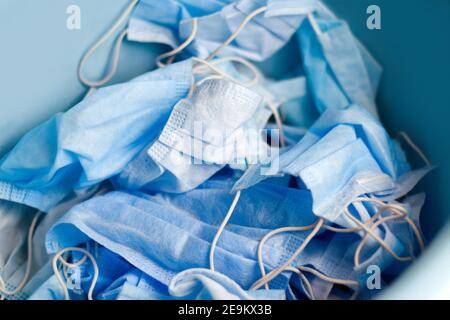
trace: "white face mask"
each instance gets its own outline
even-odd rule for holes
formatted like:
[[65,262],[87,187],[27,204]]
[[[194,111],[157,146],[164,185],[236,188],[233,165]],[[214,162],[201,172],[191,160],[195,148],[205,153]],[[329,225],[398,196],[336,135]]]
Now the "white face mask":
[[262,105],[262,96],[239,84],[223,79],[208,79],[197,86],[191,98],[181,100],[174,108],[168,121],[157,141],[149,148],[148,155],[164,169],[170,171],[173,176],[180,183],[172,183],[177,188],[169,191],[178,192],[194,188],[217,172],[222,167],[227,164],[236,166],[263,159],[269,152],[269,147],[260,135],[271,111],[267,112]]

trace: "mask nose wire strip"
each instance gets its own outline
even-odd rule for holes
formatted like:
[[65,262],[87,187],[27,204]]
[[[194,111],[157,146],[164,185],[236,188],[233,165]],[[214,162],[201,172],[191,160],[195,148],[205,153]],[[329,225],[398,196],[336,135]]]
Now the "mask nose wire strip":
[[94,275],[90,287],[88,291],[88,300],[93,300],[93,292],[96,284],[98,280],[99,273],[99,269],[95,259],[91,254],[91,253],[84,249],[75,247],[70,247],[63,249],[54,255],[53,259],[52,264],[55,275],[64,292],[65,300],[70,300],[70,297],[67,286],[66,286],[58,268],[57,262],[60,261],[64,265],[68,267],[78,266],[78,263],[71,264],[64,260],[60,259],[62,255],[66,252],[74,251],[83,253],[85,255],[90,259],[94,269]]
[[89,59],[116,31],[119,27],[123,24],[139,1],[140,0],[132,0],[128,6],[121,15],[116,21],[98,41],[86,52],[82,58],[78,68],[78,75],[81,82],[88,87],[93,88],[99,87],[107,83],[114,75],[117,69],[119,59],[121,43],[122,43],[125,36],[127,34],[127,30],[122,31],[122,32],[118,37],[115,45],[113,57],[113,61],[111,69],[109,73],[102,79],[97,81],[93,81],[88,79],[84,76],[84,69],[85,65]]
[[255,10],[248,15],[246,17],[234,32],[206,58],[207,61],[210,60],[218,54],[235,39],[242,30],[250,21],[252,19],[259,14],[264,12],[267,11],[268,7],[266,5]]
[[408,144],[419,156],[424,162],[427,166],[431,165],[431,162],[425,154],[412,140],[406,132],[405,132],[402,131],[398,133],[398,137],[400,137],[404,139]]
[[[197,18],[193,18],[192,21],[192,30],[188,38],[180,45],[176,48],[166,53],[162,54],[157,57],[156,62],[157,66],[161,68],[166,66],[172,62],[176,55],[182,51],[188,46],[189,46],[196,36],[198,31],[198,22]],[[163,63],[162,60],[168,58],[170,58],[166,64]]]
[[215,235],[211,244],[210,252],[209,257],[210,269],[211,271],[215,271],[214,261],[214,257],[215,249],[217,245],[217,243],[225,227],[232,215],[239,200],[242,191],[238,191],[235,195],[235,196],[231,205],[226,215],[218,229]]
[[320,230],[324,222],[324,218],[320,218],[315,224],[314,228],[291,257],[284,262],[283,265],[271,271],[267,274],[258,280],[251,286],[250,290],[256,290],[273,279],[285,270],[287,266],[288,268],[292,263],[303,250],[316,235]]
[[33,256],[33,237],[35,229],[36,229],[37,223],[42,214],[43,213],[39,211],[34,217],[29,228],[27,239],[27,246],[28,250],[27,255],[27,261],[25,273],[22,280],[18,286],[14,290],[10,291],[6,289],[4,280],[0,276],[0,294],[7,296],[11,296],[16,294],[20,292],[25,286],[28,280],[31,271]]

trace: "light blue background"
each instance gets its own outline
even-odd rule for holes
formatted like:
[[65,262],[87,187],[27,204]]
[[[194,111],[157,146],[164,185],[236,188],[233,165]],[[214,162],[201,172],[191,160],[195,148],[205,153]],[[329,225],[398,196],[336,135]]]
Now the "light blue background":
[[[419,186],[417,190],[426,190],[428,198],[423,223],[426,235],[430,240],[443,225],[450,211],[450,19],[450,0],[326,0],[327,4],[341,17],[348,20],[355,34],[368,48],[385,68],[378,101],[382,120],[392,134],[402,130],[407,132],[439,168]],[[81,99],[85,92],[77,77],[77,66],[83,53],[111,24],[126,6],[128,0],[0,0],[0,155],[8,151],[21,135],[56,112],[68,109]],[[153,68],[156,55],[164,51],[164,47],[153,45],[133,44],[126,42],[123,48],[118,73],[113,82],[124,81]],[[441,233],[440,238],[421,263],[403,278],[403,289],[395,292],[408,292],[412,282],[420,284],[418,273],[423,274],[421,282],[438,265],[433,261],[442,261],[442,265],[450,266],[450,228]],[[90,79],[102,76],[112,43],[111,40],[107,46],[97,52],[88,66]],[[82,29],[73,31],[66,29],[66,9],[71,4],[80,5],[82,12]],[[378,4],[382,11],[382,30],[367,30],[366,25],[366,8],[371,4]],[[282,73],[290,65],[283,62],[297,60],[289,50],[284,50],[280,56],[272,60],[272,65],[265,68],[274,73]],[[278,67],[277,61],[283,61],[282,68]],[[440,277],[432,282],[438,284]]]

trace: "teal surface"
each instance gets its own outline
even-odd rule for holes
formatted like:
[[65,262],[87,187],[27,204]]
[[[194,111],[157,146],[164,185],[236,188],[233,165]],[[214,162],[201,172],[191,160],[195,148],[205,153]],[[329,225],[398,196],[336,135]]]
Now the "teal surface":
[[[400,131],[406,131],[439,168],[418,186],[417,191],[427,191],[427,200],[422,221],[426,237],[431,243],[427,253],[392,286],[382,298],[426,298],[432,296],[450,298],[450,272],[446,270],[450,264],[450,225],[444,226],[450,210],[450,0],[326,0],[327,5],[341,17],[347,20],[355,34],[385,68],[378,100],[380,112],[383,122],[393,136]],[[85,92],[76,75],[77,68],[81,55],[111,24],[127,4],[128,0],[0,0],[0,130],[0,155],[8,151],[21,135],[56,112],[68,109],[81,99]],[[166,49],[156,45],[133,44],[125,42],[117,74],[113,82],[124,81],[153,68],[156,55]],[[275,76],[281,74],[298,61],[292,45],[263,67]],[[88,66],[89,78],[99,78],[106,69],[112,41],[96,53]],[[368,30],[366,26],[366,8],[372,4],[380,5],[382,15],[382,30]],[[66,25],[66,7],[74,4],[81,8],[81,30],[67,30]]]
[[[27,131],[59,111],[63,111],[72,106],[81,99],[85,91],[77,77],[77,67],[82,55],[121,13],[128,3],[127,0],[0,0],[0,95],[0,154],[4,153]],[[156,55],[163,49],[159,46],[134,44],[127,41],[123,46],[119,70],[113,82],[124,81],[153,68]],[[109,41],[105,46],[99,49],[87,66],[89,78],[99,79],[102,75],[114,41]],[[66,12],[68,5],[78,5],[81,10],[81,30],[69,30],[65,24],[69,16]]]

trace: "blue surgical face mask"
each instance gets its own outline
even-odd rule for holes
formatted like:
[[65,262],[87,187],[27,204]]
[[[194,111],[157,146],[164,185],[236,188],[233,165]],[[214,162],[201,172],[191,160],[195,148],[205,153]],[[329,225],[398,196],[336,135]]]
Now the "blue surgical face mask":
[[[395,220],[387,222],[388,227],[392,230],[392,232],[406,248],[406,253],[412,256],[416,256],[418,251],[418,245],[417,240],[413,232],[408,224],[405,220],[401,219],[402,220]],[[403,201],[403,205],[407,207],[408,215],[414,223],[418,228],[419,232],[422,233],[420,226],[420,216],[425,200],[425,196],[424,192],[419,194],[406,197]]]
[[299,171],[298,174],[303,184],[312,192],[313,198],[313,211],[317,215],[342,226],[349,227],[355,226],[343,213],[343,209],[359,196],[363,195],[391,189],[393,185],[391,178],[383,173],[377,164],[373,159],[362,141],[358,139],[337,151],[333,154]]
[[410,171],[405,173],[399,177],[394,186],[391,190],[377,194],[378,198],[379,198],[385,201],[391,201],[402,197],[406,195],[416,186],[419,181],[423,178],[431,171],[437,167],[429,165],[422,168]]
[[262,105],[260,95],[245,87],[227,80],[208,80],[198,86],[191,99],[183,99],[174,108],[161,134],[148,150],[148,155],[142,153],[126,167],[124,171],[114,180],[117,185],[132,189],[173,192],[183,192],[193,189],[208,179],[227,164],[236,168],[243,167],[250,161],[259,161],[276,150],[269,148],[266,143],[259,135],[271,114],[269,110]]
[[244,291],[236,282],[222,274],[205,269],[189,269],[178,274],[172,279],[168,286],[163,285],[136,268],[133,268],[127,273],[113,282],[110,286],[97,296],[97,299],[104,300],[146,300],[201,299],[215,300],[234,299],[246,300],[259,299],[283,300],[285,296],[283,290],[272,290]]
[[21,291],[11,296],[4,294],[5,289],[10,292],[14,291],[22,281],[25,275],[25,268],[20,268],[26,264],[27,240],[29,229],[33,219],[37,213],[35,209],[18,204],[1,200],[0,203],[0,241],[1,245],[0,250],[0,274],[1,278],[0,285],[0,296],[10,299],[16,299],[21,297]]
[[[406,265],[405,262],[397,262],[387,251],[377,244],[373,243],[368,245],[363,252],[361,258],[361,264],[354,269],[358,276],[358,281],[360,282],[362,290],[362,296],[367,286],[367,278],[372,274],[368,272],[368,266],[376,266],[386,274],[390,272],[387,270],[395,265],[401,264]],[[401,242],[389,227],[385,227],[381,237],[386,244],[391,248],[393,252],[399,256],[403,256],[408,255],[407,248],[406,250],[405,245]],[[348,258],[353,259],[353,256]]]
[[[38,275],[34,277],[30,283],[27,287],[27,289],[30,293],[28,300],[64,300],[64,292],[56,277],[53,273],[51,262],[49,262],[45,267],[41,269]],[[39,274],[39,278],[37,277]]]
[[351,104],[359,104],[376,116],[377,112],[375,104],[376,91],[381,73],[381,68],[356,39],[345,22],[338,19],[322,5],[319,10],[308,17],[298,30],[298,36],[303,63],[310,87],[318,110],[322,112],[329,108],[338,109],[348,108]]
[[[355,250],[354,244],[358,241],[359,236],[355,234],[343,234],[327,232],[319,237],[325,244],[321,246],[321,250],[309,256],[311,258],[303,262],[301,266],[310,268],[328,277],[336,279],[348,281],[347,285],[351,291],[357,290],[357,275],[354,271],[353,259],[349,259]],[[330,298],[337,286],[334,282],[325,281],[307,271],[303,271],[311,286],[313,297],[318,300],[325,300]],[[297,276],[293,276],[291,285],[301,291],[303,291],[305,296],[311,295]],[[335,296],[336,299],[348,299],[348,292],[347,295]],[[355,283],[350,286],[350,282]]]
[[[312,202],[311,193],[307,190],[302,190],[288,187],[283,181],[274,181],[268,180],[243,192],[235,210],[240,214],[233,214],[227,227],[231,228],[246,227],[255,229],[255,233],[261,231],[263,235],[269,230],[287,226],[308,225],[314,223],[316,219],[311,212]],[[152,195],[139,194],[141,198],[147,199],[164,206],[187,212],[191,216],[207,224],[217,226],[222,221],[223,217],[234,197],[229,191],[235,180],[218,177],[214,177],[195,189],[185,194],[172,194],[160,193]],[[210,203],[214,203],[214,210],[208,210]],[[245,235],[249,234],[247,229]]]
[[391,147],[391,139],[379,121],[370,113],[360,106],[353,105],[346,110],[331,110],[323,114],[310,129],[311,133],[319,137],[323,136],[327,131],[340,124],[346,124],[354,127],[357,136],[361,138],[383,171],[394,179],[398,178],[399,174],[396,170],[395,162]]
[[153,148],[160,150],[160,144],[203,161],[215,163],[226,163],[232,160],[233,154],[224,154],[222,159],[213,156],[222,148],[227,150],[226,145],[234,142],[229,138],[241,138],[245,131],[244,125],[254,116],[261,102],[261,97],[250,89],[227,80],[207,80],[198,86],[191,99],[182,99],[175,107],[157,142],[149,150],[149,155],[157,161],[164,165],[166,159],[161,157]]
[[[96,198],[71,210],[53,229],[47,236],[47,247],[52,253],[63,247],[79,244],[91,238],[120,255],[137,267],[161,282],[167,284],[174,274],[187,268],[208,266],[207,258],[209,253],[210,243],[216,231],[214,227],[190,216],[188,212],[201,212],[201,206],[210,203],[207,190],[199,194],[197,201],[186,199],[183,208],[172,207],[169,200],[162,200],[166,203],[162,206],[159,201],[120,193],[113,193],[106,196]],[[259,276],[256,258],[256,251],[259,241],[246,236],[246,233],[254,234],[255,227],[246,232],[245,227],[241,225],[240,235],[226,230],[220,240],[216,253],[216,268],[236,281],[244,288],[248,288]],[[260,212],[256,216],[261,226],[271,227],[276,223],[275,227],[281,227],[292,222],[296,225],[305,225],[316,219],[309,209],[296,218],[285,219],[281,216],[279,222],[263,218],[272,216],[270,209],[273,205],[270,198],[264,197],[254,197],[243,209],[237,208],[236,217],[248,215],[254,217],[252,207],[260,203]],[[268,246],[265,251],[267,269],[272,269],[289,257],[302,241],[305,235],[283,234],[268,242]],[[294,193],[288,193],[292,200],[281,201],[278,208],[284,208],[285,215],[294,215],[295,204],[301,196]],[[286,286],[286,278],[281,277],[277,286]],[[109,206],[114,206],[115,210],[110,210]],[[223,208],[227,207],[229,203],[224,203]],[[260,234],[268,233],[268,229]],[[224,195],[229,191],[223,190]]]
[[[279,159],[273,159],[274,163],[265,171],[275,174],[281,172],[292,163],[297,162],[297,157],[304,153],[335,128],[340,126],[353,127],[354,133],[345,138],[335,134],[336,145],[342,146],[354,136],[362,140],[369,152],[369,156],[373,158],[383,173],[389,176],[395,181],[408,170],[408,165],[402,157],[398,147],[394,149],[392,141],[382,126],[370,113],[360,106],[354,105],[345,110],[336,110],[330,109],[323,113],[320,117],[297,144],[281,154]],[[235,187],[235,189],[244,189],[266,178],[261,175],[261,166],[256,166],[242,177]],[[333,143],[329,143],[332,150],[337,150],[337,147],[333,147]],[[328,153],[325,149],[321,153]],[[348,129],[344,132],[351,132]],[[321,149],[316,147],[315,150]],[[317,160],[321,157],[317,156]]]
[[233,33],[247,16],[263,6],[267,6],[266,11],[254,17],[244,28],[233,42],[223,50],[223,54],[230,55],[238,55],[252,60],[263,61],[272,55],[289,41],[303,20],[306,14],[314,10],[317,1],[311,0],[298,2],[279,0],[264,0],[252,1],[248,0],[230,1],[188,1],[173,0],[151,1],[145,0],[140,2],[132,14],[128,29],[128,39],[134,41],[163,43],[175,48],[189,37],[193,29],[193,19],[196,18],[198,23],[198,30],[192,44],[186,49],[189,55],[206,58]]
[[[28,273],[26,286],[16,294],[5,297],[8,299],[26,299],[31,293],[28,284],[28,280],[35,287],[42,281],[47,280],[39,275],[40,271],[48,262],[50,258],[46,251],[45,244],[45,235],[55,222],[60,219],[63,214],[72,207],[96,195],[104,193],[110,187],[106,186],[86,188],[70,195],[46,214],[40,216],[34,229],[30,230],[31,220],[38,216],[37,210],[22,205],[4,201],[0,201],[0,220],[4,226],[1,235],[7,237],[2,241],[1,254],[2,263],[1,261],[0,275],[5,283],[6,288],[10,291],[16,289],[20,284],[27,273],[27,266],[30,262],[30,272]],[[27,244],[27,238],[30,231],[32,232],[32,244],[31,248],[32,252],[31,260],[27,260],[27,254],[30,249]]]
[[[95,284],[93,297],[97,299],[117,280],[135,268],[127,262],[121,257],[102,247],[97,247],[92,242],[89,247],[89,251],[94,255],[97,266],[99,270],[99,276]],[[30,294],[30,300],[64,300],[65,296],[61,285],[57,280],[50,263],[43,268],[44,273],[39,275],[39,279],[46,279],[37,286],[34,277],[26,289]],[[88,260],[76,268],[71,268],[67,271],[68,276],[65,280],[65,284],[69,291],[71,299],[85,299],[88,291],[92,283],[94,274],[92,264]],[[82,256],[78,255],[72,262],[78,261]]]
[[131,160],[146,146],[155,139],[166,122],[172,108],[180,99],[186,96],[191,83],[192,69],[192,62],[188,60],[159,70],[145,74],[129,82],[100,89],[96,92],[65,113],[56,115],[24,136],[15,148],[0,161],[0,198],[26,204],[44,211],[48,210],[65,197],[72,190],[96,184],[121,172],[127,164]]
[[[165,162],[163,166],[154,161],[148,154],[148,148],[140,152],[138,156],[127,164],[123,171],[112,179],[113,184],[119,189],[138,190],[153,192],[156,191],[173,192],[178,193],[190,190],[201,184],[223,168],[223,165],[211,164],[196,164],[193,157],[188,156],[176,150],[171,150],[163,145],[159,145],[161,148],[160,154],[170,154],[170,161]],[[179,178],[184,176],[184,180]]]
[[104,290],[97,296],[97,299],[102,300],[169,300],[173,299],[168,292],[167,286],[157,281],[138,269],[132,268],[130,271],[114,281]]

